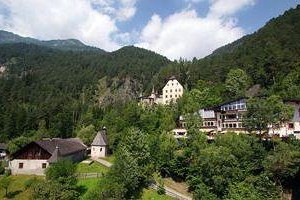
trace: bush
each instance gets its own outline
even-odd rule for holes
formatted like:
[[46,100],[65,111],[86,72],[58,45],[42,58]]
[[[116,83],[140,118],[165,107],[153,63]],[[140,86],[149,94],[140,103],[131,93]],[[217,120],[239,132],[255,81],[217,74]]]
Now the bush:
[[164,195],[165,194],[165,190],[164,187],[160,186],[158,186],[157,194],[158,193],[160,195]]
[[2,162],[0,164],[0,173],[1,175],[5,173],[5,169]]
[[26,190],[30,188],[39,181],[38,180],[35,176],[34,178],[31,178],[27,180],[24,182],[24,186]]

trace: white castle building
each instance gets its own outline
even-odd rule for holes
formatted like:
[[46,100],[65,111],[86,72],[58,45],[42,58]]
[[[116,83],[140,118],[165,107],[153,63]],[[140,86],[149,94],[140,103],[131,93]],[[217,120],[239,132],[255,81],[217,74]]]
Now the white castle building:
[[168,104],[172,102],[177,102],[175,101],[183,95],[183,86],[178,82],[174,76],[173,76],[171,77],[170,77],[166,85],[164,86],[163,91],[163,99],[162,101],[164,105]]
[[173,76],[169,78],[168,81],[162,90],[162,95],[158,95],[153,88],[152,92],[150,96],[143,96],[139,97],[141,105],[151,105],[158,104],[167,105],[172,102],[176,102],[178,98],[180,98],[183,94],[183,86],[178,82],[174,76]]

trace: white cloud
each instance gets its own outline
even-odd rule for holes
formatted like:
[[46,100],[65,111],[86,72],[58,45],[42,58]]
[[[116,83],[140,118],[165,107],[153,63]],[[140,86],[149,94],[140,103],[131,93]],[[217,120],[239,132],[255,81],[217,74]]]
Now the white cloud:
[[109,51],[120,48],[119,43],[115,41],[113,36],[118,37],[118,34],[126,34],[119,31],[115,21],[122,20],[129,20],[135,13],[135,8],[136,0],[118,0],[119,2],[112,0],[27,0],[2,0],[0,6],[5,7],[5,9],[9,10],[8,14],[0,13],[0,29],[8,30],[23,36],[27,36],[45,40],[52,39],[59,39],[76,38],[87,44],[99,47]]
[[[247,5],[251,5],[255,2],[252,0],[211,0],[210,10],[206,17],[199,17],[196,11],[192,9],[184,10],[169,16],[167,18],[163,19],[159,16],[155,14],[141,32],[140,41],[135,46],[143,47],[154,51],[164,55],[171,59],[178,59],[181,57],[191,59],[194,57],[201,58],[210,54],[212,51],[241,37],[245,34],[243,29],[236,25],[237,19],[230,16]],[[187,0],[196,2],[202,0]]]
[[209,0],[211,1],[210,12],[209,10],[209,15],[221,17],[219,16],[226,16],[231,15],[235,13],[244,7],[254,5],[256,0]]
[[119,21],[126,21],[130,19],[135,15],[136,11],[136,6],[137,0],[90,0],[92,4],[105,13],[108,14],[114,18]]

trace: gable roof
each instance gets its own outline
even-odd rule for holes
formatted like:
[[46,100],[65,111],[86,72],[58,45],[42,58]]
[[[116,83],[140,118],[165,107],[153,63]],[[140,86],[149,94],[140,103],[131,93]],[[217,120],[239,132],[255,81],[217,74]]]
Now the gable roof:
[[81,151],[86,149],[86,147],[80,139],[76,138],[70,138],[66,139],[54,138],[55,139],[50,139],[38,141],[33,142],[35,143],[48,152],[52,155],[54,154],[57,146],[59,148],[59,152],[61,156],[64,156]]
[[100,131],[99,131],[95,137],[91,145],[92,146],[107,146],[108,144],[107,136],[106,135],[106,131],[104,130]]

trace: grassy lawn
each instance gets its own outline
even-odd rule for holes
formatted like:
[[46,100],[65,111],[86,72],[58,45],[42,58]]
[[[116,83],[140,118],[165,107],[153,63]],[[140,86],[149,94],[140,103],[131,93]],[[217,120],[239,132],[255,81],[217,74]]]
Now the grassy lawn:
[[79,179],[77,185],[81,188],[83,193],[81,194],[81,198],[79,199],[84,199],[84,195],[90,190],[91,190],[99,185],[98,184],[98,183],[100,179],[94,178],[90,178],[92,179]]
[[[8,190],[9,194],[11,198],[10,199],[22,200],[26,200],[30,199],[31,193],[31,191],[29,190],[25,190],[24,183],[28,180],[34,177],[36,177],[40,179],[42,179],[45,177],[38,176],[20,175],[18,176],[11,176],[12,178],[12,182]],[[0,199],[4,199],[5,192],[1,187],[0,192]],[[1,177],[0,177],[1,180],[3,178]]]
[[109,155],[108,157],[102,158],[102,159],[107,161],[111,163],[114,163],[115,159],[114,155]]
[[82,162],[77,165],[77,173],[106,173],[108,170],[108,168],[96,162],[94,162],[91,164],[90,165],[86,163],[82,163]]
[[165,195],[159,195],[155,190],[149,189],[144,189],[143,191],[142,200],[173,200],[173,198]]

